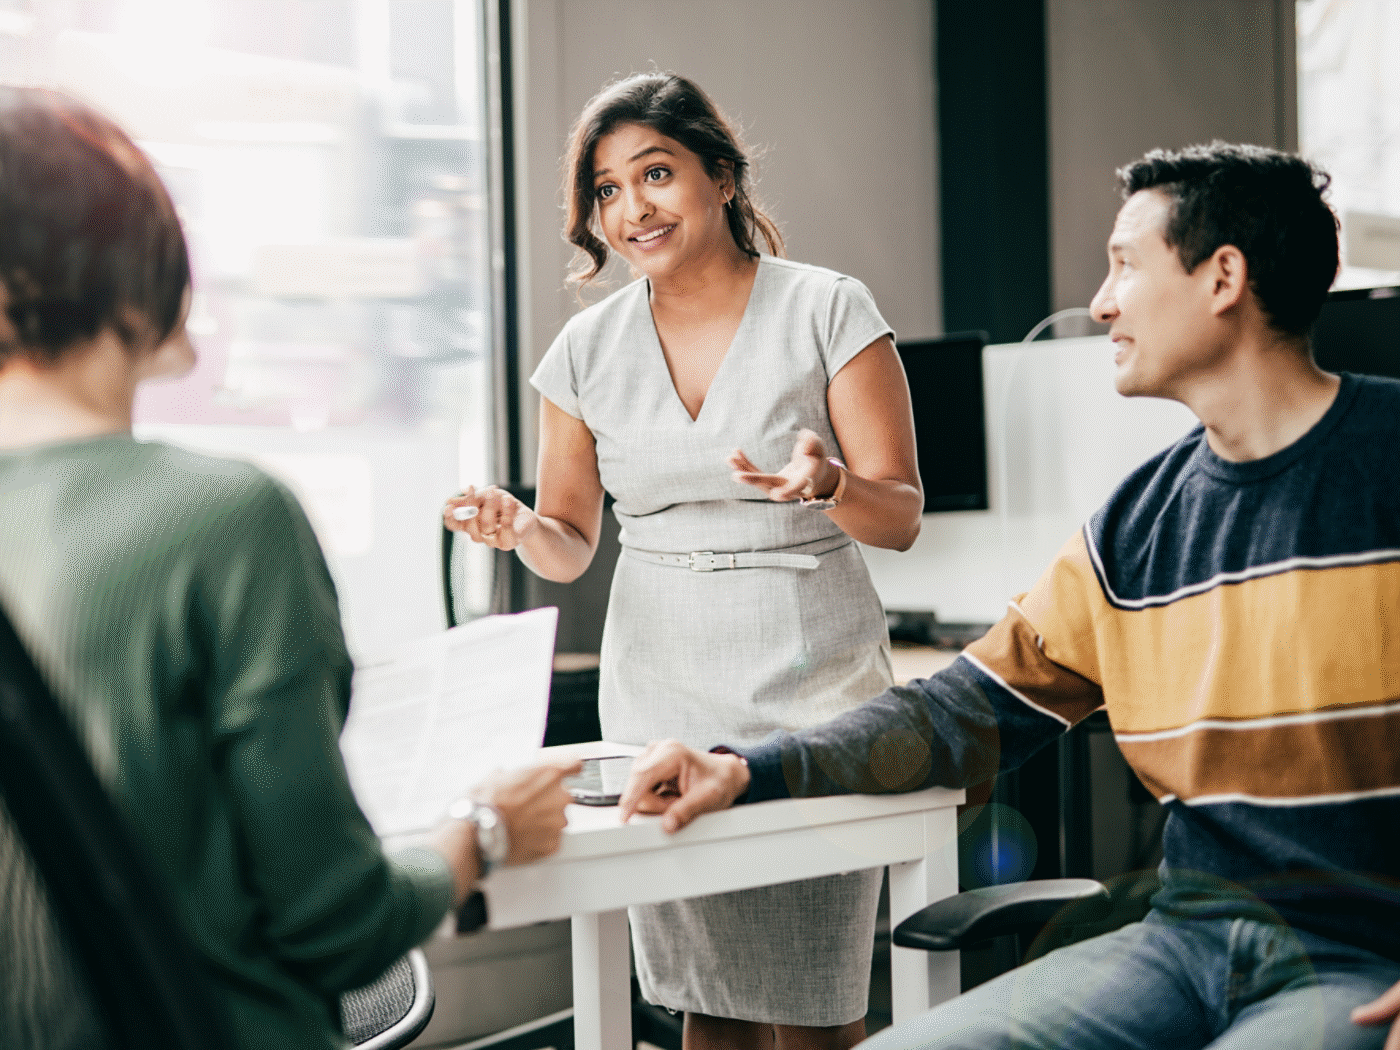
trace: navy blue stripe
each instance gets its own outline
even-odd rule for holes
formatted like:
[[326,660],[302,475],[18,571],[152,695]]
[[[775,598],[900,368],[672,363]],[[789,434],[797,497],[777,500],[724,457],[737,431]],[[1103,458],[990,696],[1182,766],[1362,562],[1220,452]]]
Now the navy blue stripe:
[[[1400,796],[1328,804],[1279,807],[1232,802],[1191,806],[1171,801],[1163,841],[1167,881],[1160,903],[1174,911],[1195,914],[1230,914],[1259,901],[1299,927],[1396,958],[1400,952]],[[1238,887],[1246,894],[1222,892],[1216,880]]]
[[1400,550],[1400,380],[1344,375],[1338,396],[1321,421],[1293,445],[1265,459],[1244,463],[1225,462],[1211,451],[1200,427],[1132,472],[1084,528],[1105,597],[1118,607],[1146,601],[1152,605],[1186,588],[1198,587],[1219,576],[1283,563],[1294,557],[1322,558]]

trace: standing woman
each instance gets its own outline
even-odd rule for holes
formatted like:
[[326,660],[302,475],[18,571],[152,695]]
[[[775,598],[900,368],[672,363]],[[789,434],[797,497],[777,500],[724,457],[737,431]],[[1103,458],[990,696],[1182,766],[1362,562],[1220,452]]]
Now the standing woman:
[[[552,581],[571,582],[588,567],[598,543],[605,490],[613,495],[624,548],[614,576],[601,653],[600,714],[605,739],[639,743],[666,736],[701,745],[722,738],[756,743],[773,730],[812,726],[875,695],[892,682],[884,614],[854,540],[903,551],[916,539],[922,506],[908,388],[887,326],[861,283],[828,270],[784,260],[777,228],[750,200],[746,154],[733,129],[697,85],[677,76],[650,72],[608,86],[586,106],[573,131],[567,156],[568,238],[582,253],[573,278],[586,284],[616,251],[640,278],[569,321],[531,379],[542,401],[537,506],[531,510],[494,486],[450,499],[443,521],[477,541],[516,552],[534,572]],[[684,1013],[687,1047],[848,1047],[862,1038],[879,873],[863,872],[630,910],[638,974],[647,1000]],[[465,523],[451,513],[462,505],[479,508]]]

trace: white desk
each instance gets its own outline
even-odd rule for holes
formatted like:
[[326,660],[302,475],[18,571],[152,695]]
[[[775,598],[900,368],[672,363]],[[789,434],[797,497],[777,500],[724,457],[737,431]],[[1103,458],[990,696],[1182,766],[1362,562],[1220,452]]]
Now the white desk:
[[[929,903],[956,892],[956,806],[963,801],[963,792],[934,789],[910,794],[772,801],[705,815],[673,836],[663,833],[658,818],[640,817],[623,826],[616,807],[571,806],[561,848],[554,856],[526,866],[498,869],[484,884],[491,928],[503,928],[567,917],[572,918],[575,1033],[578,1050],[631,1050],[628,906],[724,892],[880,866],[889,866],[892,925]],[[959,993],[957,953],[928,953],[895,947],[891,950],[893,1018],[899,1022]],[[597,742],[549,749],[546,754],[582,757],[635,753],[637,748]]]
[[893,678],[896,684],[905,684],[914,678],[928,678],[953,663],[959,654],[957,650],[935,648],[924,646],[896,646],[891,649]]

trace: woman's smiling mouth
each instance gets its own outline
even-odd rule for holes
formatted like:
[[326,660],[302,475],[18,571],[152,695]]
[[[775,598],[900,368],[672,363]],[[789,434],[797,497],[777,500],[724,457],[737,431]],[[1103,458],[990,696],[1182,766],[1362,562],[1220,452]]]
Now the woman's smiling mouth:
[[634,244],[643,249],[651,249],[659,246],[664,243],[668,236],[675,228],[676,224],[669,224],[644,231],[629,238]]

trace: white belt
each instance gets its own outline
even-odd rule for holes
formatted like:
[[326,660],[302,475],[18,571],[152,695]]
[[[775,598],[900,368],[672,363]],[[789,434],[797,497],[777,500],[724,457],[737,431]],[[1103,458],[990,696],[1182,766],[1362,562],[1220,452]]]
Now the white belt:
[[767,551],[720,553],[709,551],[701,551],[686,553],[662,553],[624,547],[626,554],[648,563],[671,567],[688,569],[694,572],[709,572],[732,569],[777,567],[810,570],[818,568],[819,560],[815,555]]

